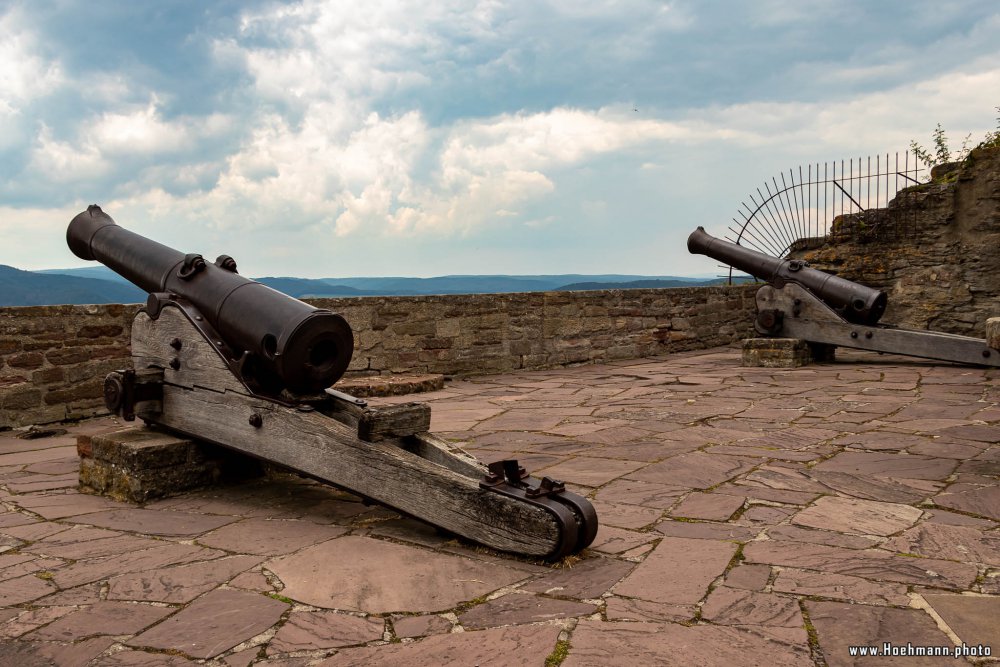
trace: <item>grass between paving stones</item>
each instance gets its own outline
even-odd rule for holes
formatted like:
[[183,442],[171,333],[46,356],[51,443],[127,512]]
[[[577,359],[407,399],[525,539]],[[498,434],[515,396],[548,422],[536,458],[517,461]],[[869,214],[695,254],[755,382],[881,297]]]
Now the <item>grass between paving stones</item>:
[[572,567],[583,560],[583,557],[578,554],[570,554],[557,561],[549,563],[543,561],[543,564],[553,569],[572,569]]
[[803,618],[804,623],[804,627],[807,633],[809,649],[814,662],[821,667],[826,667],[827,663],[820,647],[816,628],[812,623],[804,600],[799,601],[800,612]]
[[727,522],[739,520],[743,515],[747,511],[753,507],[758,506],[774,506],[761,503],[751,503],[749,498],[744,500],[744,504],[737,508],[734,512],[726,521]]
[[702,603],[696,606],[694,616],[690,622],[682,622],[681,625],[691,626],[696,625],[702,621],[702,605],[718,586],[717,582],[722,582],[727,574],[738,565],[745,560],[743,553],[744,544],[737,542],[737,549],[721,575],[714,581],[709,584],[705,595],[702,599]]
[[567,656],[571,646],[569,640],[559,640],[551,653],[546,658],[544,665],[547,667],[559,667]]
[[487,602],[489,598],[489,594],[485,594],[461,603],[451,610],[456,616],[474,607]]
[[273,592],[265,594],[271,598],[290,605],[294,605],[296,603],[291,598],[281,595],[278,593]]

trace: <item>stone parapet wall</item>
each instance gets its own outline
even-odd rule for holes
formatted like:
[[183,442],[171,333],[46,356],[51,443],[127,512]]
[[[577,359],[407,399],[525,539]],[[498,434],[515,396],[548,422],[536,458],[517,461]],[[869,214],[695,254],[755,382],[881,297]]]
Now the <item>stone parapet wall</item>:
[[427,372],[460,375],[492,373],[633,358],[727,344],[743,336],[752,327],[753,291],[740,287],[610,290],[579,292],[556,292],[336,299],[317,299],[309,302],[342,313],[354,329],[356,340],[354,358],[349,371],[378,373]]
[[[395,297],[374,297],[310,300],[314,305],[342,313],[355,331],[355,353],[348,373],[355,375],[411,372],[471,375],[635,358],[728,344],[751,333],[754,309],[754,287],[727,287]],[[116,305],[12,307],[0,308],[0,428],[81,418],[104,413],[102,392],[104,375],[127,365],[131,321],[139,305]]]
[[139,305],[106,305],[9,307],[0,308],[0,428],[81,418],[105,412],[103,402],[103,378],[109,371],[122,368],[129,354],[128,344],[132,318]]

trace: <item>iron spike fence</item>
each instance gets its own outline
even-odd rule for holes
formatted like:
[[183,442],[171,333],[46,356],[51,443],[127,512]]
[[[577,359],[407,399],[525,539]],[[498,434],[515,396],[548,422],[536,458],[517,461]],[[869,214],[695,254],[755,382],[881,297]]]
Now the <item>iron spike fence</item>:
[[[913,207],[900,206],[897,197],[903,189],[920,183],[930,167],[910,151],[800,166],[767,181],[743,202],[725,238],[732,242],[775,257],[787,257],[791,252],[818,246],[834,238],[842,240],[881,239],[888,240],[906,238],[914,232],[915,211]],[[729,280],[733,283],[733,269],[727,266]]]

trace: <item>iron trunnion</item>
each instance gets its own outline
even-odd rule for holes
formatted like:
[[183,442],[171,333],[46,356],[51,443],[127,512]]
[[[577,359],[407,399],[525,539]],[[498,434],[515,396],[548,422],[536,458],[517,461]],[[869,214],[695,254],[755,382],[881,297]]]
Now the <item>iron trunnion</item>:
[[810,267],[807,262],[795,259],[778,259],[712,236],[699,226],[687,239],[689,252],[708,256],[766,282],[756,293],[757,316],[754,324],[757,332],[765,336],[795,338],[815,343],[976,365],[1000,366],[1000,351],[990,347],[984,339],[930,331],[909,329],[879,322],[888,304],[886,293]]
[[199,255],[182,253],[120,227],[95,204],[73,219],[67,231],[68,246],[80,259],[98,260],[149,293],[147,304],[134,317],[131,340],[132,369],[113,372],[104,381],[107,408],[129,421],[138,416],[144,422],[221,445],[278,464],[401,511],[453,533],[502,551],[555,560],[588,547],[596,535],[598,520],[591,503],[551,478],[533,479],[514,461],[500,461],[487,467],[457,447],[429,432],[430,407],[418,402],[372,409],[365,401],[330,388],[348,369],[355,343],[350,326],[341,315],[309,305],[238,274],[235,261],[226,255],[209,264]]

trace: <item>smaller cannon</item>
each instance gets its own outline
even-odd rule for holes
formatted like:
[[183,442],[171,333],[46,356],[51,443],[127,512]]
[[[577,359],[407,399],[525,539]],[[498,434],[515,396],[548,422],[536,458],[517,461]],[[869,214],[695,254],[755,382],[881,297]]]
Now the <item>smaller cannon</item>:
[[810,290],[850,323],[875,325],[879,320],[887,307],[887,297],[885,293],[810,267],[807,262],[800,260],[777,259],[712,236],[699,226],[689,237],[687,243],[689,252],[706,255],[774,285],[794,282]]
[[907,329],[879,322],[888,304],[886,293],[810,267],[803,260],[775,258],[712,236],[699,226],[688,238],[688,252],[705,255],[767,282],[756,293],[757,315],[754,329],[765,336],[803,339],[809,342],[976,365],[1000,366],[1000,350],[993,349],[982,339],[924,330]]
[[108,410],[131,422],[138,417],[146,423],[227,447],[280,465],[403,512],[451,532],[496,549],[554,561],[589,546],[597,535],[598,519],[591,502],[548,477],[533,479],[513,458],[485,465],[455,446],[429,432],[430,406],[424,403],[405,403],[372,408],[365,401],[331,388],[350,363],[354,339],[349,325],[341,315],[311,306],[237,274],[234,260],[224,255],[210,265],[198,254],[185,254],[120,227],[95,204],[72,219],[67,231],[68,246],[80,258],[100,261],[151,294],[132,322],[131,343],[132,368],[109,373],[103,390]]

